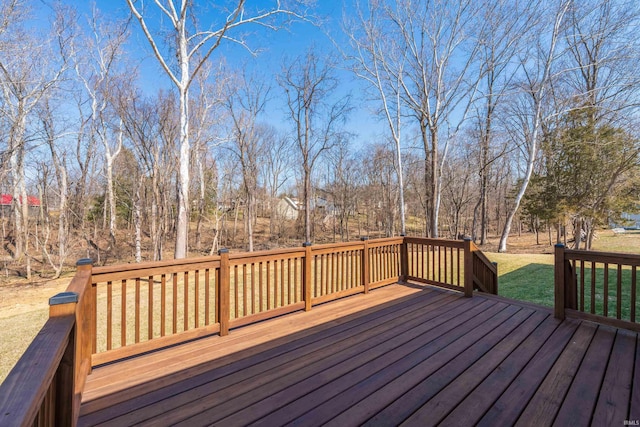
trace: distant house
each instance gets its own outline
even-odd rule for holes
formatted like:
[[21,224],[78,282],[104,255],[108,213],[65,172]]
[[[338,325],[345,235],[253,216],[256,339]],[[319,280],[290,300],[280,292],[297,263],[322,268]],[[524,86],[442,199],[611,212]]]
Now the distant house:
[[623,228],[629,230],[636,230],[640,229],[640,214],[636,213],[622,213],[622,224],[618,224],[616,223],[612,224],[612,228]]
[[292,198],[286,197],[282,197],[277,203],[275,207],[275,216],[280,219],[291,220],[296,220],[302,208],[298,200]]
[[[0,194],[0,211],[3,217],[9,217],[12,213],[13,196],[9,194]],[[37,215],[41,206],[41,202],[39,198],[35,196],[27,196],[27,202],[29,211],[29,215]]]

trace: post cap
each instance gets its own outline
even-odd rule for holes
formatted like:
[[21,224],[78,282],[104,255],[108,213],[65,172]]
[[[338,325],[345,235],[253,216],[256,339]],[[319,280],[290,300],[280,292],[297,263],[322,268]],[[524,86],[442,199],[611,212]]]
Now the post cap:
[[469,236],[464,236],[463,239],[463,241],[472,241],[472,238]]
[[367,236],[361,236],[360,240],[363,241],[369,240],[369,237]]
[[406,237],[406,234],[404,233],[400,233],[400,237]]
[[51,306],[64,304],[71,303],[78,303],[78,294],[74,292],[63,292],[57,294],[49,299],[49,305]]
[[83,259],[79,259],[76,263],[76,266],[82,266],[93,265],[93,260],[90,258],[81,258]]
[[219,249],[218,253],[219,255],[229,253],[229,249],[227,248],[222,248],[220,249]]
[[305,242],[301,245],[304,247],[308,247],[312,246],[312,243],[310,242]]
[[563,248],[565,247],[564,244],[560,243],[558,243],[554,245],[557,248]]

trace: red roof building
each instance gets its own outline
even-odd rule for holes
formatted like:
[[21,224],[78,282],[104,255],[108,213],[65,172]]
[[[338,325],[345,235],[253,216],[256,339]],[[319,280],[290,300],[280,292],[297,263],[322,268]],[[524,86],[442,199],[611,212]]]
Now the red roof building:
[[[9,194],[1,194],[0,197],[0,206],[8,206],[12,204],[13,200],[13,196]],[[27,196],[27,202],[28,206],[38,207],[42,204],[39,198],[35,196]]]

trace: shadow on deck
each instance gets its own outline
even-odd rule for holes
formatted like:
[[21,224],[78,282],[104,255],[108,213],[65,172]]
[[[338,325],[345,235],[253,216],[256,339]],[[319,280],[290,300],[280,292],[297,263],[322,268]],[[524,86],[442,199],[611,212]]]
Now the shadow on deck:
[[86,382],[78,425],[168,425],[279,425],[292,422],[299,425],[416,425],[511,425],[517,423],[533,425],[623,425],[623,420],[640,420],[640,368],[640,343],[638,333],[574,319],[556,320],[551,310],[484,294],[466,298],[457,292],[408,284],[395,284],[318,306],[311,311],[295,313],[243,327],[224,337],[216,335],[95,369]]

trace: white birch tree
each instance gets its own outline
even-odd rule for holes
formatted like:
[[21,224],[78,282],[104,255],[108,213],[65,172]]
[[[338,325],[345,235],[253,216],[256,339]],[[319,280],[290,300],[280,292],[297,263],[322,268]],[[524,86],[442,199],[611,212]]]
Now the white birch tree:
[[100,23],[101,17],[94,7],[89,23],[90,35],[79,43],[75,50],[75,70],[78,77],[81,82],[90,101],[90,108],[87,131],[90,138],[96,138],[103,149],[105,162],[106,198],[109,226],[109,235],[111,248],[115,245],[117,224],[113,172],[114,162],[122,150],[123,140],[122,120],[117,119],[115,98],[124,78],[125,72],[122,67],[124,60],[124,46],[128,37],[128,22],[120,22],[104,24]]
[[368,2],[366,11],[358,1],[356,8],[357,19],[347,19],[343,26],[350,40],[354,52],[345,54],[353,73],[368,84],[373,91],[373,95],[379,103],[379,114],[383,116],[390,133],[395,149],[395,165],[398,182],[398,190],[400,214],[400,227],[402,235],[406,233],[404,185],[401,147],[402,109],[401,96],[403,73],[403,59],[398,49],[390,49],[395,43],[392,36],[385,29],[384,9],[379,2]]
[[[27,148],[28,119],[42,99],[57,86],[68,68],[66,49],[69,41],[69,14],[58,9],[49,35],[39,34],[23,27],[21,20],[26,14],[26,5],[18,1],[2,4],[2,10],[10,15],[3,17],[4,21],[0,26],[0,92],[2,109],[1,113],[8,126],[7,147],[14,203],[15,248],[14,259],[25,259],[27,278],[31,278],[31,259],[28,242],[28,216],[27,190],[25,178],[25,156]],[[59,59],[55,61],[49,60],[52,54]]]
[[572,0],[560,0],[548,5],[547,9],[539,9],[538,13],[551,18],[547,21],[542,21],[539,29],[535,31],[530,50],[522,53],[520,57],[524,80],[520,86],[522,100],[517,104],[521,107],[518,114],[514,114],[513,118],[521,128],[522,144],[526,164],[524,175],[512,206],[507,215],[499,243],[499,252],[507,252],[507,242],[513,221],[529,183],[532,175],[542,136],[542,128],[545,117],[545,104],[552,86],[554,66],[559,55],[557,49],[566,15]]
[[[133,15],[137,20],[159,64],[178,91],[180,124],[178,200],[175,249],[174,258],[183,258],[187,256],[188,242],[189,214],[190,162],[189,100],[190,87],[201,69],[218,47],[224,42],[233,42],[247,48],[249,42],[235,29],[251,24],[257,24],[274,30],[281,24],[278,20],[282,18],[287,19],[303,18],[304,12],[296,10],[296,6],[305,6],[305,2],[297,1],[292,3],[291,7],[278,0],[270,6],[249,10],[245,0],[239,0],[218,6],[210,1],[206,2],[207,10],[198,11],[193,2],[186,0],[154,0],[151,4],[155,6],[156,16],[143,8],[144,2],[133,0],[126,0]],[[168,22],[170,29],[160,28],[163,22]],[[159,21],[155,24],[149,20],[151,16]]]

